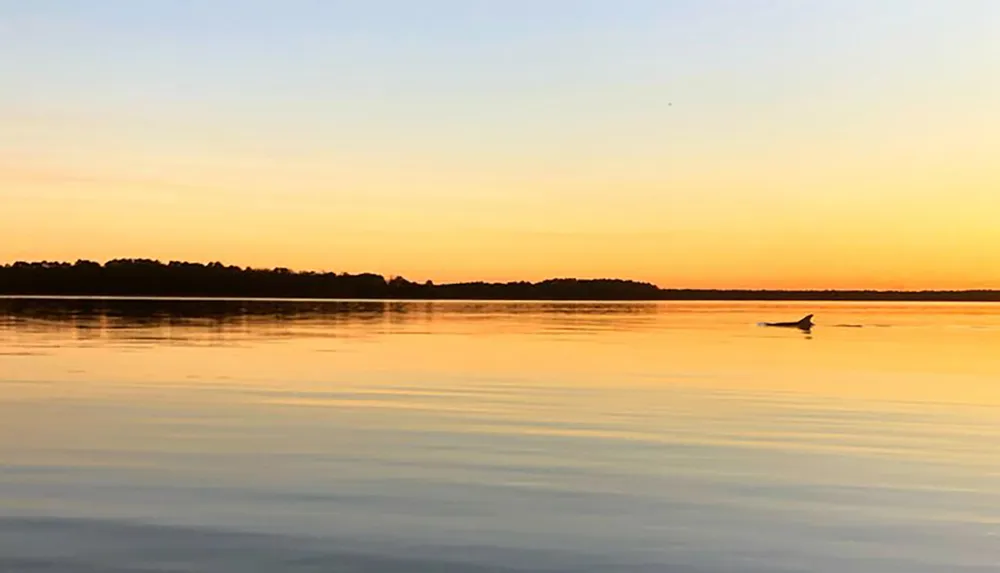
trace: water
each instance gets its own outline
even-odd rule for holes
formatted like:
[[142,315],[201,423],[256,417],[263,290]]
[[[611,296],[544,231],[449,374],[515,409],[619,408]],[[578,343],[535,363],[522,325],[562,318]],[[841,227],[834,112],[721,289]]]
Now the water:
[[[0,571],[103,572],[504,572],[996,572],[1000,561],[1000,304],[822,304],[686,303],[630,304],[7,300],[0,300]],[[761,320],[790,320],[814,311],[818,325],[811,334],[756,326]]]

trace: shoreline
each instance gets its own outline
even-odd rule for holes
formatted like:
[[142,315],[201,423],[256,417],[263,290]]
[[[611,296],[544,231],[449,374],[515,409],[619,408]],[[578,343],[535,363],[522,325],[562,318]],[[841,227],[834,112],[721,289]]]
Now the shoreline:
[[650,298],[507,298],[500,297],[480,298],[446,297],[311,297],[281,296],[203,295],[146,294],[138,295],[100,294],[0,294],[1,301],[33,300],[50,301],[193,302],[291,302],[331,303],[342,302],[375,303],[407,303],[430,302],[454,303],[625,303],[702,302],[801,302],[834,303],[838,302],[925,303],[1000,303],[1000,291],[987,291],[985,296],[963,296],[965,291],[891,292],[876,292],[869,295],[853,296],[846,292],[840,297],[837,290],[831,295],[817,292],[815,296],[802,296],[782,291],[765,291],[757,296],[730,296],[709,294],[703,297],[689,296]]

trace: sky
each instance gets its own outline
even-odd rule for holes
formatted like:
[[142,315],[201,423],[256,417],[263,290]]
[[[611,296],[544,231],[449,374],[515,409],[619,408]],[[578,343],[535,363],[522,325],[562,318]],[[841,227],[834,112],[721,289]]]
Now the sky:
[[1000,288],[1000,3],[989,0],[784,0],[423,0],[279,0],[0,1],[0,262],[137,257],[406,276],[412,280],[536,280],[552,277],[614,277],[650,281],[665,287],[745,288]]

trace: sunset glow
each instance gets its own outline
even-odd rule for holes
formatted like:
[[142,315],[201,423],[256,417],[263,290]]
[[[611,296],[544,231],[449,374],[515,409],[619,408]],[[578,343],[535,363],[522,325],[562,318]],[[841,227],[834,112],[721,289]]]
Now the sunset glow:
[[786,3],[722,1],[526,2],[128,2],[81,3],[41,0],[0,5],[0,141],[0,262],[141,257],[398,275],[417,281],[536,280],[551,277],[616,277],[650,281],[664,287],[943,289],[1000,288],[1000,33],[1000,3],[911,1]]

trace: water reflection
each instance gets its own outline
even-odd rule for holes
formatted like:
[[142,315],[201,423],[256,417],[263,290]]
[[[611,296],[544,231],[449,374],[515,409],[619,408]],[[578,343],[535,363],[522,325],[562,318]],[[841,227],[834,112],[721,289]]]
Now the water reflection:
[[7,334],[63,336],[70,332],[72,339],[79,341],[115,340],[137,342],[177,343],[246,338],[260,339],[311,336],[361,336],[388,332],[430,331],[432,323],[445,321],[452,327],[468,330],[487,323],[492,328],[499,317],[519,317],[511,324],[523,330],[569,330],[577,332],[606,327],[619,329],[641,327],[643,322],[629,317],[652,317],[660,311],[656,305],[619,303],[524,303],[284,300],[42,298],[0,298],[0,329]]
[[[1000,464],[995,453],[1000,434],[1000,307],[987,305],[706,304],[263,301],[6,300],[0,300],[0,453],[0,570],[123,571],[156,568],[183,571],[322,571],[334,568],[380,573],[411,571],[671,571],[703,573],[785,571],[935,573],[990,570],[1000,559]],[[798,316],[815,311],[818,325],[810,335],[757,327],[757,322]]]

